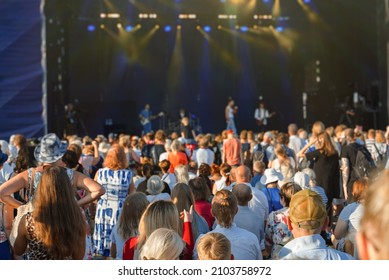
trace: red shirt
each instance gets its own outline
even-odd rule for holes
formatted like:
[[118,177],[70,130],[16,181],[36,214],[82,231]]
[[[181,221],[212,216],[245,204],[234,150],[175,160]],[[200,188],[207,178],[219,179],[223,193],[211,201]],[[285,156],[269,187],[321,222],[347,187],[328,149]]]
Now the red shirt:
[[212,228],[215,219],[211,212],[212,205],[208,201],[202,200],[198,200],[200,201],[195,201],[194,207],[195,207],[196,212],[204,218],[207,222],[210,229]]
[[169,161],[171,165],[169,171],[170,173],[174,173],[174,168],[177,166],[182,165],[186,165],[188,164],[188,160],[187,155],[183,152],[177,152],[177,154],[171,153],[169,153],[168,157],[168,161]]
[[[183,225],[183,235],[182,239],[185,241],[186,245],[183,252],[183,259],[186,260],[192,260],[193,251],[194,247],[194,239],[192,231],[191,223],[186,221]],[[139,238],[137,235],[136,237],[132,237],[127,240],[124,245],[123,250],[123,260],[134,260],[134,255],[138,242]]]
[[230,165],[230,166],[239,165],[241,164],[241,159],[240,161],[241,155],[241,146],[240,141],[234,138],[233,139],[229,139],[224,142],[223,147],[223,151],[224,155],[223,157],[226,163]]

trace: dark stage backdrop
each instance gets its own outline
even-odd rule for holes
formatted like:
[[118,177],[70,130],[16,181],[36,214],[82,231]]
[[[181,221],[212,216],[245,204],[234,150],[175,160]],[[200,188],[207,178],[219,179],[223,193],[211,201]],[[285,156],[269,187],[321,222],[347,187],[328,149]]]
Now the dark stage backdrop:
[[[153,121],[153,129],[174,127],[180,107],[186,109],[203,132],[218,132],[225,128],[224,111],[228,97],[233,97],[239,109],[236,119],[238,130],[256,128],[253,116],[260,95],[266,101],[270,110],[277,113],[271,121],[271,129],[285,130],[289,122],[297,122],[299,126],[309,128],[314,121],[321,119],[328,125],[338,124],[343,111],[343,104],[356,90],[365,96],[369,94],[374,83],[382,100],[384,95],[384,68],[379,62],[379,54],[384,45],[379,34],[380,20],[376,1],[359,1],[343,0],[311,1],[309,14],[294,1],[281,1],[281,14],[291,19],[283,24],[283,31],[277,32],[268,28],[244,33],[235,27],[235,23],[229,26],[216,20],[218,14],[225,10],[219,1],[207,1],[208,6],[192,4],[202,1],[181,1],[175,8],[186,5],[184,11],[193,11],[202,17],[200,21],[180,21],[181,30],[177,32],[176,11],[173,5],[167,6],[164,1],[132,1],[143,4],[141,8],[126,1],[117,0],[108,5],[96,4],[96,1],[86,1],[81,4],[73,4],[73,15],[68,22],[68,88],[67,97],[69,101],[77,100],[84,125],[84,131],[91,135],[112,130],[140,133],[141,128],[137,116],[145,104],[149,103],[154,113],[165,112],[166,118]],[[140,11],[159,14],[158,20],[138,20],[137,16]],[[302,92],[308,92],[308,119],[303,119]],[[117,20],[100,18],[100,12],[119,12],[122,17]],[[273,1],[267,5],[257,0],[261,13],[272,13]],[[128,32],[117,27],[118,22],[123,26],[141,24],[140,30]],[[196,29],[196,24],[201,26],[210,25],[212,30],[204,35]],[[373,126],[371,113],[365,112],[366,126]],[[253,28],[252,18],[236,23],[241,26],[246,24]],[[163,31],[166,24],[172,24],[172,32]],[[90,24],[96,28],[92,33],[87,30]],[[157,23],[161,28],[152,31]],[[316,82],[316,76],[320,76],[320,82]],[[224,25],[222,29],[216,28],[220,24]],[[386,112],[379,111],[382,117]]]
[[0,122],[0,139],[9,140],[10,135],[19,133],[29,137],[40,137],[44,132],[45,126],[43,116],[43,105],[42,98],[43,80],[44,78],[41,61],[42,23],[43,21],[40,10],[40,1],[26,0],[0,1],[0,109],[1,113]]

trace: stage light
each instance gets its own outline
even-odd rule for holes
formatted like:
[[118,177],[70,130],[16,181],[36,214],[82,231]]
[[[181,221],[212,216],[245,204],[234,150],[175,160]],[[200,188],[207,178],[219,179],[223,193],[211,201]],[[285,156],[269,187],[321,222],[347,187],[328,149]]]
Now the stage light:
[[127,32],[131,32],[133,30],[133,26],[129,25],[128,26],[127,25],[125,29]]
[[169,25],[167,25],[164,27],[164,31],[166,32],[170,32],[172,29],[173,28]]
[[269,3],[271,1],[269,0],[263,0],[264,3]]
[[87,28],[87,30],[90,32],[92,32],[96,30],[96,27],[95,26],[91,24],[92,25],[88,25]]
[[100,26],[101,29],[104,29],[105,27],[104,23],[103,25],[102,23]]
[[249,28],[246,26],[241,26],[240,29],[242,32],[247,32]]
[[280,26],[276,28],[277,33],[278,32],[282,32],[284,29],[284,28]]
[[107,16],[109,18],[120,18],[120,14],[116,13],[108,13]]
[[205,26],[204,26],[203,30],[208,33],[211,31],[211,27],[207,25]]
[[121,29],[122,28],[122,24],[120,23],[118,23],[117,26],[118,29]]
[[312,1],[310,0],[304,0],[305,5],[306,4],[308,4]]
[[197,15],[195,14],[179,14],[178,17],[180,20],[185,20],[196,19],[197,17]]
[[106,18],[108,16],[104,13],[101,13],[100,16],[100,18]]
[[220,30],[222,29],[222,26],[220,25],[219,24],[217,28]]
[[181,25],[177,25],[177,30],[181,30],[182,26]]
[[156,26],[155,24],[155,29],[159,29],[160,27],[160,25],[158,23]]

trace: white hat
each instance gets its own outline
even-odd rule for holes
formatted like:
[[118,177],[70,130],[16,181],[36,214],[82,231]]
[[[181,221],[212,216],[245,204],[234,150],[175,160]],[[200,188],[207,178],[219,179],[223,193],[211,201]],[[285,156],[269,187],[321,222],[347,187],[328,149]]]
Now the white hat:
[[309,187],[309,183],[310,177],[306,174],[303,172],[299,171],[295,173],[293,180],[295,183],[299,184],[302,189],[310,188]]
[[271,183],[283,180],[283,175],[275,169],[273,168],[268,168],[270,169],[266,169],[263,176],[262,176],[260,180],[261,184],[266,185],[270,183]]

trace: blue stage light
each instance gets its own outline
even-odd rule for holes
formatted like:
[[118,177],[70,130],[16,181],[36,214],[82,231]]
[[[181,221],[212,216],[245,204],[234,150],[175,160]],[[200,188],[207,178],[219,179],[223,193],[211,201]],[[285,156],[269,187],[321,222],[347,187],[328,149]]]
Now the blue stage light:
[[241,26],[240,29],[242,32],[246,32],[250,29],[246,26]]
[[207,25],[208,26],[204,26],[203,30],[208,33],[211,31],[211,27]]
[[173,28],[169,25],[167,25],[164,27],[164,31],[166,32],[170,32],[172,29]]
[[284,29],[284,28],[280,26],[276,28],[277,33],[278,32],[282,32]]
[[96,27],[93,25],[91,24],[87,26],[87,30],[90,32],[92,32],[96,30]]
[[304,0],[305,5],[306,4],[308,4],[312,1],[310,0]]
[[129,25],[125,27],[125,29],[127,32],[131,32],[133,30],[133,26]]
[[263,0],[264,3],[269,3],[271,1],[269,0]]

